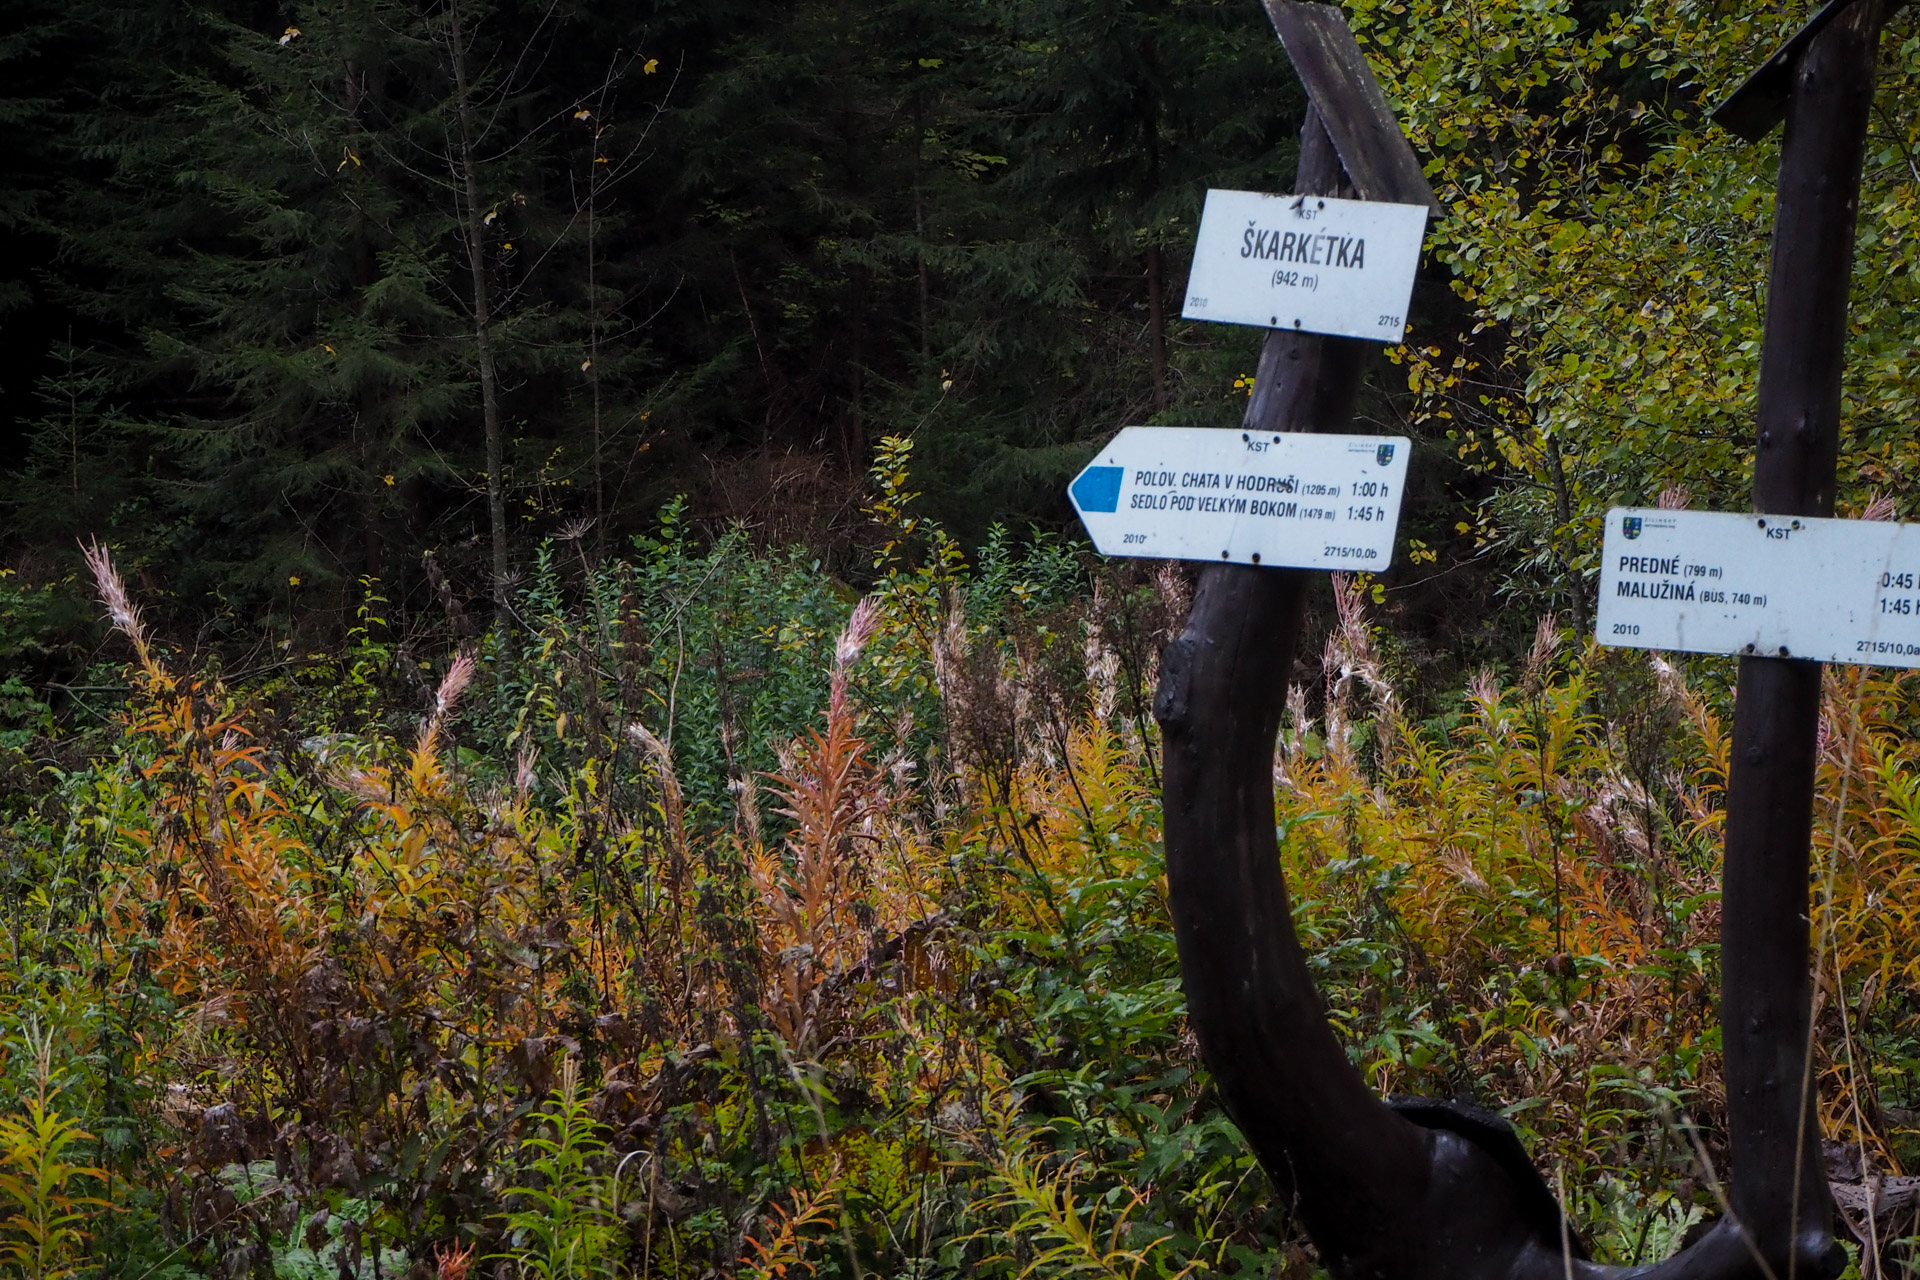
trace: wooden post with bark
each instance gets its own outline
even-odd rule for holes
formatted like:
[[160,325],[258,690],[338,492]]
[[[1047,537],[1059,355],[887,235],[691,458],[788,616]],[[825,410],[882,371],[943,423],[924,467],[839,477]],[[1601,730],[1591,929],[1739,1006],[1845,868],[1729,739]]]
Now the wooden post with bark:
[[[1732,1208],[1780,1276],[1827,1274],[1839,1270],[1818,1122],[1817,1086],[1811,1072],[1810,859],[1823,664],[1789,658],[1740,658],[1726,798],[1721,1013],[1731,1140]],[[1885,0],[1835,0],[1716,110],[1715,118],[1734,132],[1756,141],[1784,119],[1761,364],[1753,492],[1756,513],[1833,515],[1850,279],[1865,142],[1873,94],[1880,31],[1893,6]]]
[[[1165,653],[1155,711],[1164,733],[1164,819],[1170,896],[1190,1021],[1228,1110],[1336,1276],[1390,1280],[1599,1280],[1824,1280],[1840,1271],[1808,1079],[1808,856],[1820,675],[1818,664],[1758,657],[1742,661],[1728,802],[1723,1011],[1733,1150],[1733,1212],[1675,1258],[1648,1267],[1610,1268],[1587,1261],[1557,1201],[1504,1120],[1466,1104],[1374,1096],[1328,1025],[1295,931],[1275,835],[1273,755],[1310,578],[1305,571],[1211,564],[1202,570],[1188,625]],[[1756,506],[1765,512],[1831,512],[1852,227],[1878,31],[1893,0],[1836,0],[1729,104],[1750,125],[1772,110],[1753,93],[1776,93],[1787,120],[1762,379]],[[1296,193],[1405,199],[1422,177],[1339,11],[1323,5],[1267,0],[1267,7],[1313,102],[1303,131]],[[1363,374],[1365,343],[1277,330],[1268,334],[1244,424],[1249,432],[1346,429]]]

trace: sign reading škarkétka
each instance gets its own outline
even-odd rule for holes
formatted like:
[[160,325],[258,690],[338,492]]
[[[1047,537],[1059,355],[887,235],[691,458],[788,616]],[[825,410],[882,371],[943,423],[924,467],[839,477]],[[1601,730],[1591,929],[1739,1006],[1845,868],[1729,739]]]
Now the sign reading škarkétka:
[[1221,429],[1136,427],[1122,430],[1069,486],[1069,495],[1098,550],[1106,555],[1199,560],[1284,567],[1381,570],[1390,561],[1408,463],[1409,443],[1406,438],[1294,433],[1253,433]]
[[1606,516],[1596,638],[1615,646],[1703,653],[1799,658],[1866,665],[1920,668],[1920,525],[1824,518],[1616,507]]
[[1185,318],[1397,342],[1402,339],[1428,211],[1424,206],[1310,196],[1285,196],[1213,189],[1207,194],[1183,311]]

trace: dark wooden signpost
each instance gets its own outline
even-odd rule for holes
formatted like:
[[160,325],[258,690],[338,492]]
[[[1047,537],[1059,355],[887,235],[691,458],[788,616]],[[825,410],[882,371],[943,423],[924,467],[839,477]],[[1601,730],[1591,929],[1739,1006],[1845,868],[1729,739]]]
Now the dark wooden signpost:
[[[1809,873],[1822,665],[1788,658],[1740,658],[1726,808],[1722,941],[1722,1020],[1733,1171],[1732,1209],[1781,1276],[1838,1273],[1810,1062]],[[1834,509],[1848,298],[1863,159],[1882,27],[1895,6],[1887,0],[1833,0],[1714,112],[1717,122],[1753,142],[1784,120],[1761,366],[1753,493],[1756,512],[1830,517]]]
[[[1327,1023],[1292,924],[1274,831],[1273,758],[1310,572],[1214,563],[1201,571],[1189,622],[1165,653],[1155,711],[1163,729],[1165,832],[1171,901],[1191,1022],[1223,1096],[1252,1147],[1336,1275],[1397,1280],[1629,1276],[1660,1280],[1824,1280],[1840,1271],[1809,1078],[1809,858],[1821,665],[1759,657],[1741,659],[1727,806],[1722,1008],[1731,1136],[1731,1212],[1675,1259],[1629,1270],[1587,1262],[1556,1200],[1503,1120],[1466,1105],[1375,1096],[1352,1066]],[[1751,141],[1785,120],[1760,392],[1753,505],[1761,513],[1832,514],[1846,305],[1864,142],[1880,30],[1896,0],[1834,0],[1730,98],[1715,118]],[[1267,10],[1309,95],[1295,193],[1437,205],[1339,10],[1327,5],[1266,0]],[[1347,429],[1368,348],[1362,340],[1277,330],[1268,333],[1243,427],[1250,433]]]

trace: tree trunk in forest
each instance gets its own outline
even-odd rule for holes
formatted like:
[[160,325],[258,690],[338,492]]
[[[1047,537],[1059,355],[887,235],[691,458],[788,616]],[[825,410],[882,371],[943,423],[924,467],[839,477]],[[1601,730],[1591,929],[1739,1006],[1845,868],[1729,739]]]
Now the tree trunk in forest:
[[849,270],[850,321],[849,326],[850,351],[848,364],[851,386],[850,416],[843,440],[844,461],[849,473],[855,476],[863,474],[865,467],[866,439],[864,395],[867,352],[865,341],[865,312],[867,304],[866,277],[864,268],[856,266]]
[[1584,582],[1566,549],[1565,542],[1571,536],[1572,508],[1564,458],[1557,435],[1548,434],[1546,441],[1546,452],[1554,495],[1556,529],[1553,536],[1554,557],[1559,563],[1563,579],[1568,584],[1575,632],[1584,635],[1588,630],[1588,614],[1584,592]]
[[[363,576],[371,580],[384,577],[382,522],[385,455],[369,426],[377,414],[372,388],[363,382],[357,391],[357,419],[354,425],[355,445],[360,464]],[[356,201],[351,242],[353,279],[356,289],[367,290],[378,277],[369,219]],[[350,153],[357,154],[364,149],[360,136],[363,131],[361,73],[350,58],[343,64],[343,84]]]
[[924,182],[924,140],[925,130],[919,100],[916,95],[914,117],[915,140],[914,161],[914,209],[919,341],[923,378],[928,377],[931,369],[930,270],[927,255]]
[[604,125],[597,112],[590,120],[593,142],[588,169],[585,219],[587,290],[589,338],[586,366],[591,392],[591,436],[595,562],[604,561],[607,546],[606,514],[605,451],[600,360],[601,315],[596,252]]
[[481,391],[488,514],[491,538],[492,588],[495,622],[504,640],[511,616],[508,592],[510,573],[504,475],[504,446],[491,327],[490,296],[483,237],[485,227],[473,130],[468,48],[461,22],[459,0],[450,0],[447,6],[449,49],[456,91],[456,116],[459,139],[459,171],[464,190],[464,215],[462,219],[472,285],[475,352]]
[[1166,323],[1164,311],[1164,275],[1163,252],[1160,246],[1156,245],[1147,249],[1146,258],[1149,299],[1149,314],[1154,406],[1157,412],[1165,410],[1168,404]]

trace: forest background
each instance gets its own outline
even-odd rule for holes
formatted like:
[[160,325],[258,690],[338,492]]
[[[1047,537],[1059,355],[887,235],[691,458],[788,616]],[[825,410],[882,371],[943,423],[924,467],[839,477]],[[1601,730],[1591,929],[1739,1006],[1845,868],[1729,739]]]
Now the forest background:
[[[17,1274],[145,1276],[1312,1275],[1313,1254],[1242,1149],[1184,1027],[1159,859],[1153,671],[1189,591],[1180,567],[1096,560],[1069,519],[1064,481],[1122,424],[1237,425],[1260,334],[1177,318],[1204,189],[1287,190],[1304,101],[1254,0],[796,0],[791,4],[352,0],[308,4],[0,1],[0,427],[9,442],[0,553],[1,1257]],[[1598,1257],[1648,1262],[1718,1212],[1725,1164],[1715,1018],[1718,845],[1731,665],[1590,648],[1599,515],[1613,502],[1745,507],[1778,138],[1744,146],[1704,116],[1809,10],[1688,0],[1356,0],[1345,7],[1441,198],[1406,340],[1371,368],[1359,426],[1416,440],[1396,567],[1334,584],[1317,602],[1281,753],[1279,819],[1298,924],[1349,1052],[1378,1088],[1476,1100],[1513,1119]],[[1830,672],[1816,841],[1818,1087],[1836,1191],[1862,1276],[1912,1263],[1912,1215],[1869,1212],[1868,1186],[1920,1163],[1920,689],[1894,672]],[[1920,33],[1909,9],[1886,35],[1860,217],[1839,491],[1843,514],[1914,518]]]

